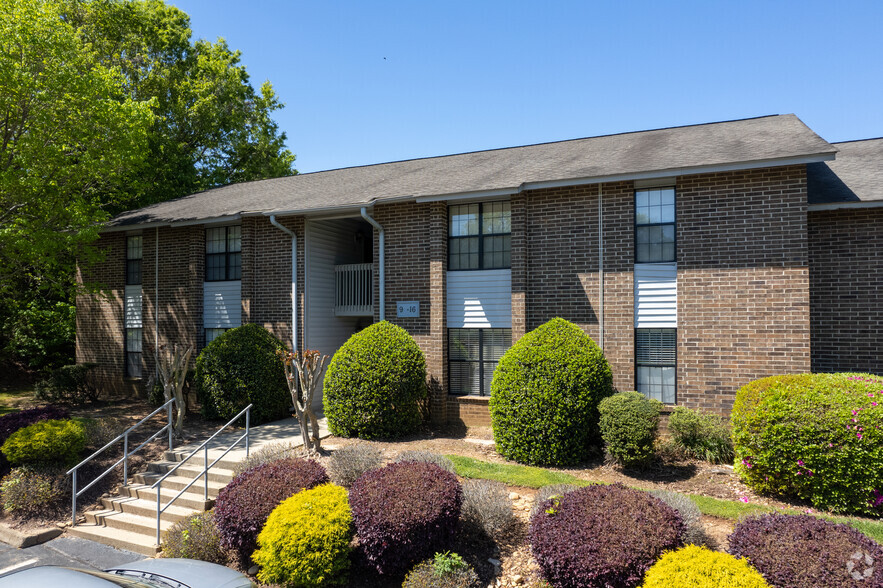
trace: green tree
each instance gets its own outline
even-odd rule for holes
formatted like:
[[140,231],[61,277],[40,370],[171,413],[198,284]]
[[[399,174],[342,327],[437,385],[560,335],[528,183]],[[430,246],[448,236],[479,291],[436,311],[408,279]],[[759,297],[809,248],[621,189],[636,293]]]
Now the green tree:
[[97,255],[90,245],[96,238],[99,224],[110,216],[107,210],[119,202],[121,180],[133,169],[142,166],[152,115],[148,101],[132,99],[124,92],[124,79],[118,70],[99,63],[92,48],[79,37],[74,27],[62,21],[59,5],[42,0],[0,0],[0,319],[3,327],[1,345],[7,348],[18,335],[31,340],[36,329],[21,324],[22,317],[41,315],[54,309],[70,324],[69,308],[56,309],[58,301],[69,301],[76,259],[89,261]]
[[62,0],[65,6],[66,18],[78,27],[83,38],[93,45],[104,63],[117,68],[125,75],[128,94],[135,100],[153,99],[155,119],[149,135],[149,151],[144,164],[128,179],[129,208],[138,207],[230,183],[292,175],[295,156],[285,147],[286,134],[280,131],[270,115],[283,107],[269,82],[264,82],[257,92],[251,84],[245,68],[240,62],[240,52],[230,50],[223,38],[214,43],[203,40],[192,42],[188,15],[160,0]]

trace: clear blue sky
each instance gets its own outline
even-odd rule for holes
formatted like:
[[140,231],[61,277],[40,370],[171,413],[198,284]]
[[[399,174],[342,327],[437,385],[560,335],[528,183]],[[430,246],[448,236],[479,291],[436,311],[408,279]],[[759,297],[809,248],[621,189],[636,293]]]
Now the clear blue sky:
[[231,48],[238,49],[256,87],[269,78],[286,107],[275,115],[302,172],[630,131],[793,112],[829,142],[883,136],[883,0],[802,0],[553,2],[422,0],[399,1],[167,0],[189,14],[195,38],[226,39]]

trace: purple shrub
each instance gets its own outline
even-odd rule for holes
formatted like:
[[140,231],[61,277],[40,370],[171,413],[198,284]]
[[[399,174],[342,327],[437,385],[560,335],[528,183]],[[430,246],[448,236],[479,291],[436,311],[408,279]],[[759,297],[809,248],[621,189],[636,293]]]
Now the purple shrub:
[[426,462],[401,462],[368,472],[355,481],[350,491],[349,499],[361,551],[368,563],[382,575],[401,575],[413,565],[448,547],[457,529],[462,501],[462,489],[455,475],[434,464]]
[[236,476],[218,495],[215,508],[215,521],[223,547],[235,550],[242,562],[247,562],[257,546],[257,537],[273,509],[286,499],[304,489],[309,489],[329,481],[325,468],[315,461],[297,458],[289,458],[259,465]]
[[807,515],[769,514],[744,520],[737,525],[729,538],[729,553],[737,557],[746,557],[771,585],[777,588],[805,587],[822,588],[865,586],[883,586],[883,547],[853,528]]
[[608,486],[589,486],[547,499],[531,520],[529,536],[533,554],[547,580],[557,588],[585,588],[599,586],[614,588],[631,588],[637,586],[646,572],[664,551],[680,547],[686,529],[683,520],[676,510],[647,493],[630,489],[618,483]]

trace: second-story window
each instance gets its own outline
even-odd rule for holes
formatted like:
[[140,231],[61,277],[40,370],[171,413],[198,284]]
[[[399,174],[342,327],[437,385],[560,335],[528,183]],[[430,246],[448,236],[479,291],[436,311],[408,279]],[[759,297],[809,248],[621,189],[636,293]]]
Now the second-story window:
[[126,285],[142,285],[142,271],[143,243],[141,235],[133,235],[126,238]]
[[206,252],[205,281],[229,281],[241,279],[241,226],[226,226],[224,227],[215,227],[206,229]]
[[449,270],[503,269],[511,267],[511,218],[510,203],[506,201],[455,205],[449,206]]
[[675,233],[675,188],[658,188],[639,190],[635,191],[635,263],[676,262]]

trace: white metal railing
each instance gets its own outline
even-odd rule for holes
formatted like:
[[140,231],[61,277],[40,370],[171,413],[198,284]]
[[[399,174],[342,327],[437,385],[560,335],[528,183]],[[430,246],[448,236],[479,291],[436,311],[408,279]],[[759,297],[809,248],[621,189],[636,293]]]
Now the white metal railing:
[[[119,465],[123,463],[123,484],[128,483],[128,458],[136,453],[148,443],[167,430],[169,450],[173,449],[172,410],[172,406],[175,402],[174,398],[168,401],[121,434],[68,471],[66,475],[72,475],[72,526],[76,526],[76,512],[77,498],[106,476]],[[95,479],[83,488],[78,491],[77,470],[82,466],[122,439],[124,455]],[[128,450],[129,442],[129,435],[142,424],[163,410],[168,410],[168,423],[160,429],[131,452]]]
[[[158,480],[152,484],[151,489],[156,491],[157,510],[156,519],[156,544],[160,546],[161,515],[201,477],[204,477],[204,500],[208,501],[208,484],[209,480],[208,471],[232,450],[241,440],[245,439],[246,458],[249,454],[250,410],[254,405],[250,404],[224,425],[210,437],[167,472]],[[203,471],[192,480],[162,507],[161,486],[163,481],[174,473],[200,450],[204,450]],[[232,442],[222,454],[209,464],[208,457],[208,445],[212,440],[233,423],[245,414],[246,425],[245,432]]]
[[334,266],[335,274],[336,294],[334,312],[336,316],[373,316],[373,263],[363,263],[361,264],[352,264],[338,265]]

